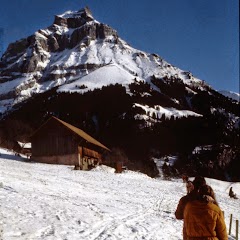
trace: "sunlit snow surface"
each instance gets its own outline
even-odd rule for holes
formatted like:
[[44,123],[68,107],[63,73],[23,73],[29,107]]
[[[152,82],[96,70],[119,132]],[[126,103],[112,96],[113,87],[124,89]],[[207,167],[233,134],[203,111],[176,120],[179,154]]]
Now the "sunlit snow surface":
[[[104,67],[103,67],[96,70],[88,75],[85,76],[78,80],[75,80],[73,83],[67,84],[59,88],[59,91],[68,92],[78,92],[82,93],[90,90],[94,90],[96,88],[100,89],[104,86],[109,86],[107,85],[121,83],[122,85],[126,85],[132,82],[133,82],[133,80],[132,75],[122,68],[116,65],[109,65]],[[86,85],[86,89],[80,90],[77,87],[82,85]]]
[[[178,201],[185,193],[185,187],[180,179],[169,181],[158,179],[153,179],[141,173],[126,171],[121,174],[116,174],[113,169],[103,165],[91,171],[74,171],[72,166],[52,165],[23,161],[27,159],[17,157],[6,151],[1,149],[0,164],[0,228],[2,232],[2,240],[30,240],[41,239],[48,240],[52,239],[85,240],[103,239],[114,240],[120,239],[133,240],[143,239],[152,240],[177,240],[182,239],[182,221],[176,220],[174,214]],[[227,225],[229,225],[229,217],[231,213],[239,219],[240,213],[240,200],[233,200],[228,197],[229,186],[233,186],[233,190],[240,196],[240,183],[232,183],[210,179],[206,180],[214,189],[219,203],[225,214]]]

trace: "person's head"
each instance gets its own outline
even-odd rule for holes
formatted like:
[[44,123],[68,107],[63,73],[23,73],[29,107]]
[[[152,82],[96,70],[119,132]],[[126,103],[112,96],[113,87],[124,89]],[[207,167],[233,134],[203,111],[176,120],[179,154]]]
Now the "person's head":
[[212,188],[208,185],[204,185],[200,187],[198,193],[200,197],[200,198],[204,198],[206,196],[210,196],[216,203],[216,199],[215,194]]
[[204,185],[200,187],[199,190],[199,194],[200,196],[204,196],[205,195],[210,196],[215,199],[215,195],[213,189],[208,185]]
[[194,190],[194,186],[192,181],[187,181],[186,185],[187,191],[187,193],[189,193]]
[[206,185],[206,181],[204,177],[200,176],[196,176],[194,180],[193,181],[194,189],[198,190],[201,186],[205,186]]

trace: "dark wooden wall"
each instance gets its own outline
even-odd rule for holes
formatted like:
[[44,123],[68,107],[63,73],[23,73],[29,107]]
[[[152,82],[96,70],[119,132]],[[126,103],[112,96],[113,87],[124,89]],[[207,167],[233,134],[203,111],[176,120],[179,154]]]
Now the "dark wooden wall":
[[42,126],[42,128],[38,131],[34,135],[31,140],[32,142],[32,156],[46,156],[61,155],[65,155],[75,153],[79,152],[78,151],[78,139],[76,135],[72,132],[61,124],[56,121],[54,121],[50,120],[46,125]]

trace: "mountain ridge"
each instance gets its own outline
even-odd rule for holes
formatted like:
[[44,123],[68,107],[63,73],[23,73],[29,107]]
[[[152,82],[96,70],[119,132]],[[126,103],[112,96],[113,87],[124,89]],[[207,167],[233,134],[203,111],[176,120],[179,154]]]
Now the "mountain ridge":
[[219,90],[218,92],[225,96],[230,98],[239,102],[240,100],[240,93],[235,92],[231,91],[223,90]]

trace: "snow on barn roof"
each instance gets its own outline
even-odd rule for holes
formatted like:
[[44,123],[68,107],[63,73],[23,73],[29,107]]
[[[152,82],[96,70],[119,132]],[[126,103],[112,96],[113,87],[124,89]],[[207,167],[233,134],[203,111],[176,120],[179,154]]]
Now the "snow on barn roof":
[[21,148],[31,148],[31,143],[29,142],[26,143],[18,141],[18,145],[19,144]]

